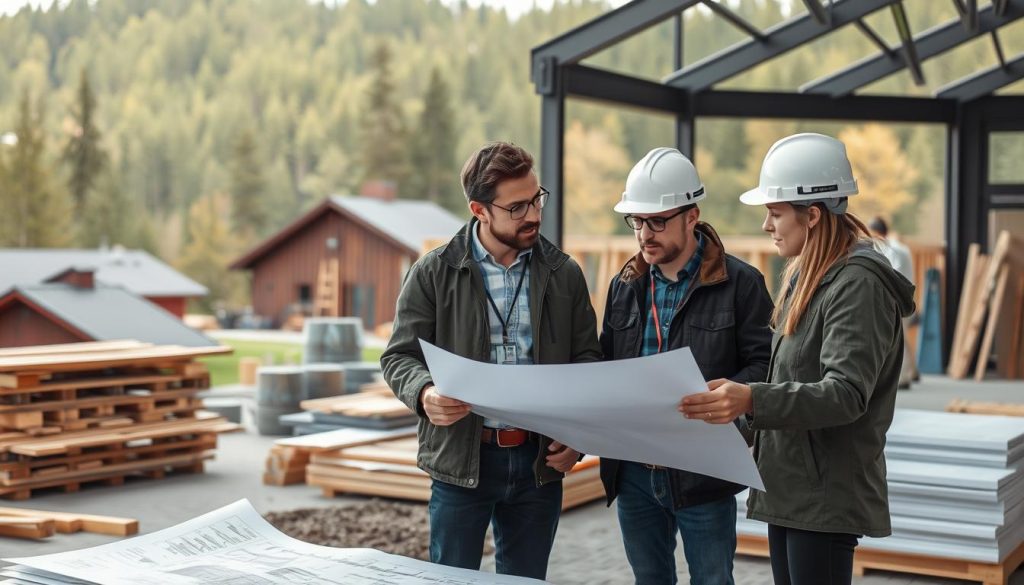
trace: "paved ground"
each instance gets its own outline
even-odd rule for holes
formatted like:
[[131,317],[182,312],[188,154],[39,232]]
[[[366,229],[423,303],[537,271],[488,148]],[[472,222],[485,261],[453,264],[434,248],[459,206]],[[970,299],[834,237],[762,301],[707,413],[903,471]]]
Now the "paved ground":
[[[222,436],[217,459],[209,464],[205,474],[177,476],[157,481],[144,480],[132,481],[122,487],[85,489],[77,494],[46,494],[25,502],[0,502],[0,505],[100,514],[133,516],[140,520],[142,532],[149,532],[170,526],[241,498],[247,498],[262,512],[347,504],[360,498],[323,499],[319,490],[305,486],[274,487],[262,485],[260,480],[265,456],[273,439],[245,433]],[[549,573],[550,582],[558,584],[631,584],[631,576],[622,547],[614,511],[598,502],[566,513],[562,518]],[[924,383],[900,394],[898,400],[899,407],[939,409],[956,397],[989,401],[1024,402],[1024,383],[987,382],[982,384],[954,382],[941,378],[927,378]],[[111,541],[111,537],[81,533],[74,535],[59,535],[41,542],[0,539],[0,557],[11,557],[37,555],[86,547]],[[870,572],[867,576],[854,580],[857,584],[885,585],[951,585],[964,582],[884,572]],[[734,575],[738,585],[766,585],[772,583],[767,560],[739,557]],[[1018,571],[1010,581],[1011,585],[1024,585],[1024,571]],[[686,583],[685,564],[679,551],[681,582]],[[486,559],[484,569],[493,570],[493,559]]]

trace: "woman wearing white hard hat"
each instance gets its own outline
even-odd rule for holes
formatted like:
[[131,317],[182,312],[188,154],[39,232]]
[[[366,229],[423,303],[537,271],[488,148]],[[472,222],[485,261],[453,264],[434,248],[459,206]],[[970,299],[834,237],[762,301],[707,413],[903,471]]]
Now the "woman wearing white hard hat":
[[767,491],[750,491],[747,517],[768,523],[772,570],[776,584],[797,585],[849,584],[852,580],[853,552],[861,536],[882,537],[891,534],[884,455],[885,434],[891,424],[903,353],[901,318],[914,312],[913,286],[872,248],[869,231],[861,221],[847,211],[847,198],[859,192],[842,142],[821,134],[799,134],[777,141],[764,158],[758,187],[741,195],[742,203],[768,207],[763,229],[770,234],[781,256],[789,258],[772,322],[775,331],[768,383],[740,384],[722,379],[709,382],[710,392],[685,397],[680,409],[686,416],[726,424],[745,412],[755,435],[754,454]]

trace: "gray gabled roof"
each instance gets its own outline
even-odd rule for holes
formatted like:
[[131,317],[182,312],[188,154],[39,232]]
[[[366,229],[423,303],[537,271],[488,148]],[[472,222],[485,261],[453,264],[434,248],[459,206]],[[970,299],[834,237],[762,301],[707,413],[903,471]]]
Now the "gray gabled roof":
[[93,288],[80,288],[62,283],[15,286],[9,293],[19,293],[32,303],[96,340],[132,339],[157,344],[172,344],[195,347],[217,345],[217,342],[190,328],[170,313],[147,300],[122,288],[98,284]]
[[368,197],[331,196],[333,204],[360,218],[368,224],[391,237],[417,253],[421,252],[425,241],[433,239],[451,238],[466,222],[433,202],[417,200],[385,200]]
[[156,297],[195,297],[208,295],[207,288],[187,277],[145,251],[113,248],[108,250],[96,249],[0,249],[0,295],[15,286],[40,284],[70,268],[94,269],[96,282],[112,286],[119,286],[138,295]]

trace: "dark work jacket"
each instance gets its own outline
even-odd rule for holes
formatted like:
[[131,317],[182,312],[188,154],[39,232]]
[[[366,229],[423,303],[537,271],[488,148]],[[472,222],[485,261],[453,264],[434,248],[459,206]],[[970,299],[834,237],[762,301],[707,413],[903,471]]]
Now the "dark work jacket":
[[[719,237],[710,225],[699,221],[696,228],[705,238],[705,249],[697,278],[690,286],[671,322],[667,343],[667,350],[690,347],[705,380],[724,378],[743,383],[762,382],[767,377],[772,335],[769,325],[773,304],[761,273],[753,267],[726,253]],[[640,357],[650,306],[649,290],[650,268],[639,253],[630,259],[610,284],[600,340],[605,360]],[[691,472],[668,470],[674,509],[703,504],[732,496],[746,488],[734,483]],[[601,475],[609,505],[617,495],[620,461],[602,458]]]

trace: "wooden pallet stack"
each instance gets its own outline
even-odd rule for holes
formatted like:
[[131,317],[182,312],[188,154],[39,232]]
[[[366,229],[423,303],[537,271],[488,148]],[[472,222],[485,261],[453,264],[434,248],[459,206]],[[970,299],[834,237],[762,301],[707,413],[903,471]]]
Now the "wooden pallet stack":
[[203,404],[196,394],[210,386],[206,366],[193,360],[199,356],[230,353],[230,347],[190,348],[147,344],[131,341],[77,343],[0,350],[0,496],[21,501],[40,489],[57,487],[69,492],[78,490],[82,483],[101,482],[108,485],[120,485],[129,476],[161,477],[169,470],[203,471],[204,461],[212,458],[217,434],[239,428],[219,417],[200,412]]
[[959,379],[967,377],[973,365],[975,379],[980,380],[984,378],[993,350],[998,356],[997,368],[1002,378],[1015,379],[1024,375],[1024,264],[1024,242],[1004,230],[999,234],[990,256],[981,254],[978,244],[972,244],[969,249],[948,367],[948,376]]

